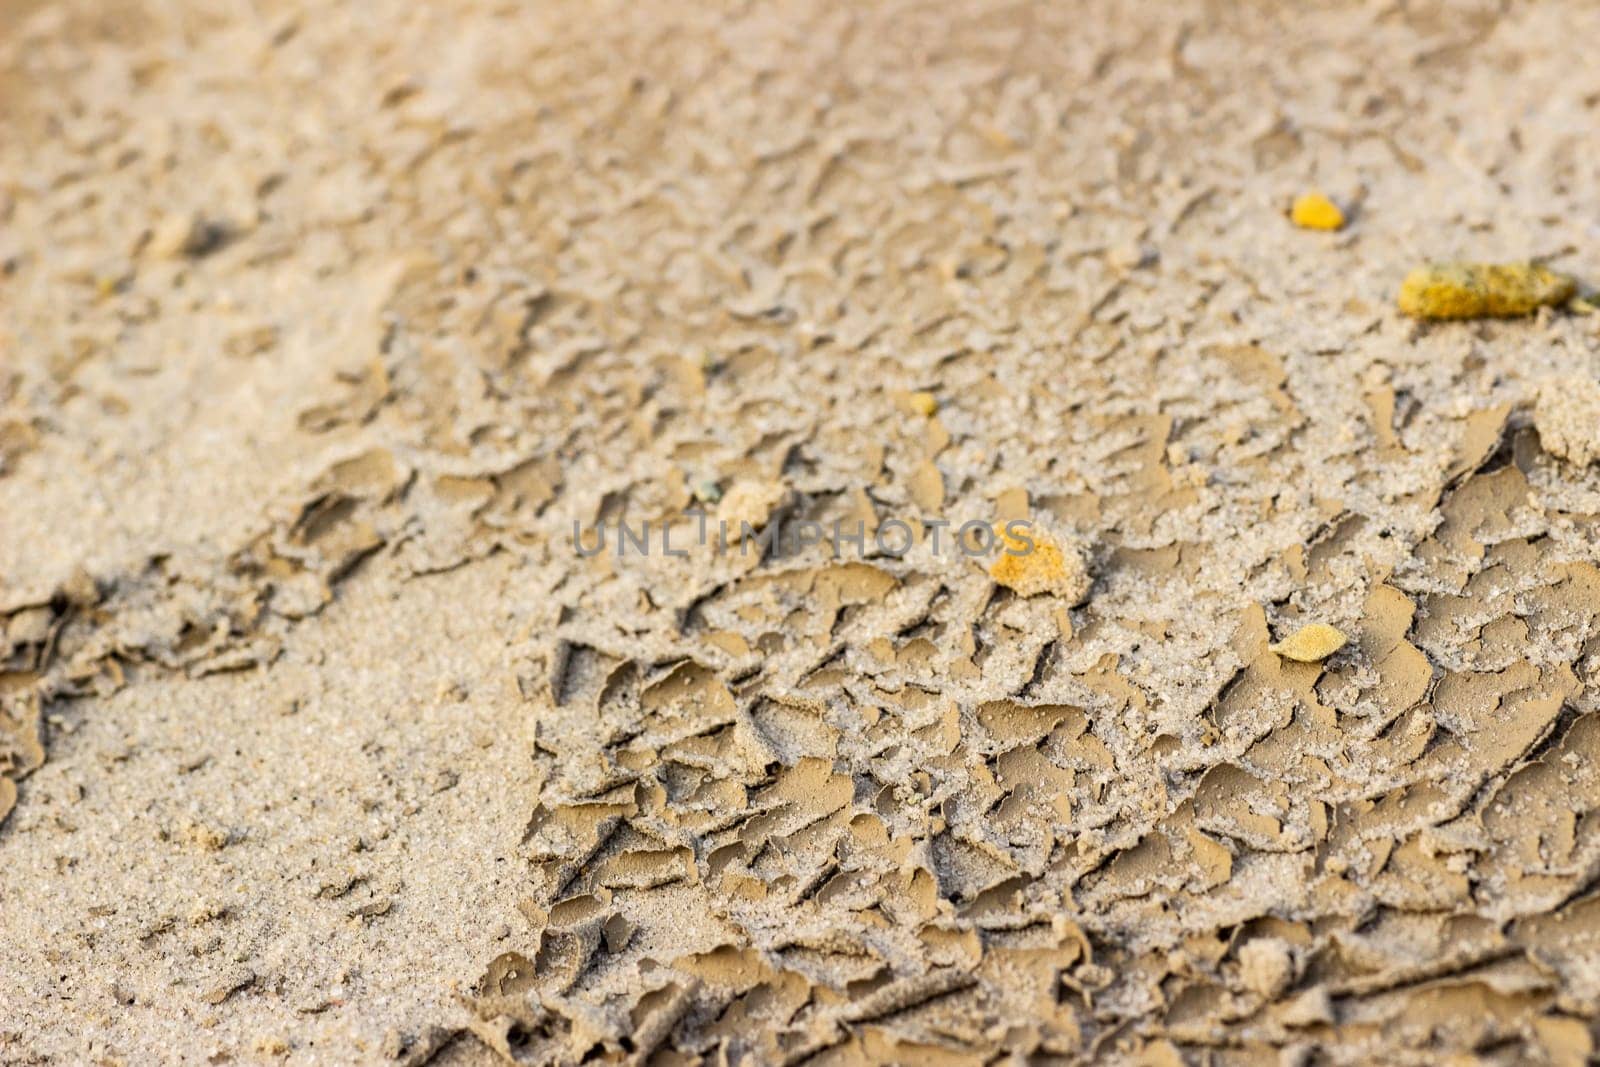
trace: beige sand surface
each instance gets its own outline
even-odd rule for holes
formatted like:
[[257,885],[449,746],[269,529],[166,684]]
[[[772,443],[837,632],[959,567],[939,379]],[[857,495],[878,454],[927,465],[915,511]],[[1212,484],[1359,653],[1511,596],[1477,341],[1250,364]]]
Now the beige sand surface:
[[[1578,303],[1517,320],[1418,325],[1393,308],[1399,279],[1426,260],[1540,260],[1600,281],[1600,74],[1590,61],[1600,16],[1593,4],[943,3],[352,3],[3,0],[0,31],[0,1063],[335,1063],[1585,1063],[1600,1013],[1600,481],[1581,413],[1600,370],[1600,318]],[[736,521],[914,527],[912,552],[750,551],[582,555],[572,525],[670,523],[684,546],[698,506]],[[1064,548],[1059,581],[998,583],[933,529],[1024,518]],[[1351,638],[1322,662],[1283,660],[1267,646],[1316,621]],[[1346,210],[1341,232],[1296,230],[1288,205],[1319,188]]]

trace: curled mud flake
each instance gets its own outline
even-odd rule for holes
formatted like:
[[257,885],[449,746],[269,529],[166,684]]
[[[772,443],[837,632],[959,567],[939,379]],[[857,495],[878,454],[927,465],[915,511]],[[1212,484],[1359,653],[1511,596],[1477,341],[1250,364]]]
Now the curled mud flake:
[[1291,211],[1291,221],[1300,228],[1327,231],[1336,231],[1342,229],[1345,223],[1344,213],[1332,200],[1319,192],[1312,192],[1301,195],[1294,201]]
[[1313,623],[1302,627],[1285,640],[1269,646],[1269,650],[1282,657],[1301,662],[1315,662],[1323,660],[1344,646],[1348,639],[1342,631],[1330,625],[1322,623]]
[[226,971],[218,982],[202,993],[201,998],[204,1003],[214,1006],[219,1005],[233,995],[254,985],[259,977],[247,967],[239,966]]
[[1277,1019],[1286,1027],[1307,1027],[1331,1024],[1335,1017],[1332,1000],[1326,986],[1318,986],[1301,993],[1286,1004]]
[[1291,983],[1294,976],[1294,964],[1289,945],[1278,937],[1265,937],[1249,941],[1239,950],[1240,976],[1246,988],[1270,1000],[1280,995]]
[[1548,381],[1541,388],[1535,405],[1534,420],[1541,444],[1545,450],[1576,465],[1585,466],[1600,459],[1600,383],[1588,377],[1572,377]]
[[1092,583],[1085,554],[1079,546],[1056,538],[1038,527],[1007,523],[995,526],[1000,553],[988,571],[993,580],[1024,597],[1047,593],[1063,597],[1072,605],[1085,599]]
[[1534,313],[1539,307],[1561,305],[1575,294],[1576,284],[1573,278],[1531,263],[1509,264],[1483,264],[1456,263],[1432,265],[1414,270],[1402,282],[1397,305],[1405,314],[1421,319],[1435,320],[1525,316]]
[[716,518],[726,524],[728,540],[735,543],[741,540],[747,525],[753,532],[764,528],[787,495],[785,487],[778,482],[738,481],[721,497]]

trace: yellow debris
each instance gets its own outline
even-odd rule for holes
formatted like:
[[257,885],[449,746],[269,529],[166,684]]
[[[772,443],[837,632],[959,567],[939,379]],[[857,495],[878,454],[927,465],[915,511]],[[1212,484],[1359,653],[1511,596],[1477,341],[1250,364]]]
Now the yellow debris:
[[1084,553],[1075,545],[1063,542],[1045,532],[1038,525],[1012,522],[994,524],[1000,553],[988,570],[993,580],[1025,597],[1048,593],[1066,598],[1070,604],[1077,604],[1086,596],[1092,583]]
[[1324,659],[1343,647],[1348,639],[1342,631],[1328,624],[1314,623],[1301,627],[1285,640],[1269,646],[1269,650],[1285,658],[1300,662],[1316,662]]
[[926,417],[930,417],[935,414],[938,408],[938,401],[931,392],[923,391],[909,393],[908,402],[915,411]]
[[1307,229],[1334,231],[1341,229],[1345,223],[1345,216],[1339,207],[1329,198],[1319,192],[1311,192],[1301,196],[1294,201],[1291,212],[1291,219],[1295,225]]
[[1452,263],[1432,265],[1414,270],[1403,280],[1398,299],[1399,308],[1406,314],[1423,319],[1465,319],[1485,317],[1515,317],[1531,314],[1541,306],[1562,304],[1575,294],[1576,284],[1573,278],[1531,263],[1505,264]]

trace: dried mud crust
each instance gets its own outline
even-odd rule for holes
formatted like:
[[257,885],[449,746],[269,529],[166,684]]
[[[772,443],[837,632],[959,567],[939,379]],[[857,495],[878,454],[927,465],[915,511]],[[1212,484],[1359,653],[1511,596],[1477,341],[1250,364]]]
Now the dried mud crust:
[[[925,1061],[1324,1062],[1584,1061],[1600,1004],[1595,686],[1600,479],[1565,419],[1557,457],[1534,429],[1540,384],[1598,370],[1595,319],[1549,311],[1523,322],[1418,326],[1392,307],[1397,281],[1420,260],[1551,257],[1580,278],[1600,274],[1577,221],[1600,192],[1581,164],[1600,90],[1581,52],[1600,26],[1586,5],[1278,8],[1269,5],[786,5],[683,11],[662,4],[410,7],[139,10],[128,32],[85,34],[58,8],[8,30],[5,64],[28,83],[0,141],[0,614],[1,899],[29,901],[26,920],[1,923],[0,1052],[14,1060],[196,1058],[822,1063]],[[830,523],[1037,518],[1087,552],[1091,586],[1021,598],[959,553],[631,556],[574,552],[572,524],[678,521],[698,502],[734,490],[739,510]],[[1285,210],[1309,186],[1353,206],[1339,234],[1295,230]],[[1267,646],[1316,621],[1352,638],[1324,662],[1289,662]]]

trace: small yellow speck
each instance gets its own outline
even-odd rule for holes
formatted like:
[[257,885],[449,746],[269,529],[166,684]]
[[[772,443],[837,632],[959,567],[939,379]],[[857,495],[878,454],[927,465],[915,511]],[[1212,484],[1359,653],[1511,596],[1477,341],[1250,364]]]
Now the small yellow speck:
[[926,417],[932,417],[938,409],[938,403],[936,398],[931,392],[919,391],[909,394],[908,401],[911,407],[920,414]]
[[1324,659],[1340,649],[1348,640],[1344,633],[1331,625],[1320,623],[1313,623],[1302,627],[1285,640],[1269,646],[1269,650],[1285,658],[1301,662],[1316,662]]
[[1296,199],[1292,207],[1291,218],[1294,224],[1302,228],[1329,231],[1341,230],[1345,223],[1345,217],[1342,211],[1332,200],[1320,193],[1312,192],[1303,195]]

